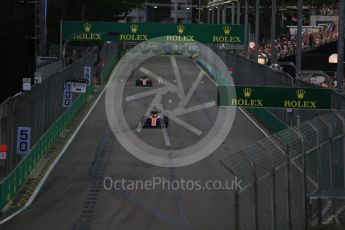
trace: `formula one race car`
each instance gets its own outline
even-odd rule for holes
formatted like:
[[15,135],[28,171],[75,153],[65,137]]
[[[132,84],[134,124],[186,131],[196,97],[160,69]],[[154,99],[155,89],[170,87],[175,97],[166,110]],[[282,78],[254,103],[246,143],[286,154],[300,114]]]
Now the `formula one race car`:
[[145,86],[152,87],[153,85],[152,80],[144,76],[145,77],[141,77],[137,79],[136,80],[136,86]]
[[168,117],[161,115],[161,112],[154,108],[151,112],[149,116],[144,116],[142,121],[143,125],[143,128],[160,128],[165,126],[167,129],[169,120]]

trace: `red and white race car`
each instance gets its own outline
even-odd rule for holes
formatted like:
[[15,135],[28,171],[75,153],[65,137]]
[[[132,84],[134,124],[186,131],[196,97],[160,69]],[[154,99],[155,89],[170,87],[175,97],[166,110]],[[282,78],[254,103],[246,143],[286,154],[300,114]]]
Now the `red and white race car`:
[[161,115],[160,111],[153,109],[150,114],[150,115],[143,118],[143,128],[159,128],[163,127],[167,128],[168,127],[168,123],[169,121],[168,117]]
[[141,77],[138,79],[136,79],[136,86],[143,86],[152,87],[153,85],[152,80],[146,77]]

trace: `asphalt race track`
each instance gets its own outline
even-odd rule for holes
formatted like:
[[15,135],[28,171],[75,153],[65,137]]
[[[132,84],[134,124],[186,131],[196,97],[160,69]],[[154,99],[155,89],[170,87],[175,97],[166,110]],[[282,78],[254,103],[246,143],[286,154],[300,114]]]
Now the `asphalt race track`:
[[[32,206],[2,226],[0,230],[37,229],[86,230],[91,229],[146,230],[169,230],[184,229],[207,230],[214,229],[219,230],[234,229],[233,192],[228,190],[168,190],[161,187],[149,191],[139,190],[128,191],[112,189],[108,191],[103,186],[104,177],[110,177],[116,180],[151,180],[155,177],[164,178],[168,181],[184,179],[205,181],[210,180],[228,181],[232,179],[231,174],[218,162],[228,154],[231,154],[265,137],[262,133],[241,111],[237,111],[232,129],[223,144],[211,155],[192,165],[175,168],[159,167],[148,164],[132,156],[117,140],[109,126],[105,108],[105,96],[101,99],[70,146],[49,177]],[[173,113],[174,109],[180,105],[190,108],[216,100],[216,88],[214,84],[189,57],[154,57],[137,66],[127,81],[124,81],[123,112],[130,128],[137,137],[150,145],[163,149],[181,149],[196,143],[210,130],[218,112],[218,108],[213,106],[193,112],[186,111],[179,116]],[[157,80],[153,80],[153,88],[135,88],[135,78],[142,75],[152,75],[152,73],[166,81],[179,86],[183,85],[186,98],[182,103],[177,94],[169,92],[163,95],[161,102],[154,101],[155,95],[139,98],[134,95],[163,87]],[[141,117],[148,111],[150,106],[158,106],[164,113],[173,115],[165,134],[159,129],[147,129],[137,130]],[[193,95],[188,95],[190,88],[195,88]],[[176,79],[176,69],[180,74],[180,79]]]

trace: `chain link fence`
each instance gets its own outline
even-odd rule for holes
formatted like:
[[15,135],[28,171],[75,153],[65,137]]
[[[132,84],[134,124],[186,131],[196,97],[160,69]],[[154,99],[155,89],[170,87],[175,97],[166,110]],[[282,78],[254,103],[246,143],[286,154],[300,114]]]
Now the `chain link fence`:
[[[345,127],[345,112],[328,111],[328,113],[320,116],[320,111],[312,111],[313,119],[298,124],[289,128],[283,125],[271,136],[245,149],[222,160],[221,164],[240,180],[242,189],[235,192],[234,210],[235,230],[279,229],[300,230],[326,223],[330,223],[334,218],[345,210],[344,173]],[[252,64],[258,77],[252,81],[258,85],[268,85],[289,86],[289,76],[270,70],[263,66],[256,65],[243,58],[237,61],[241,67],[234,77],[236,83],[252,85],[247,72],[251,73]],[[203,56],[199,56],[199,63],[213,76],[219,81],[213,64],[207,60]],[[263,112],[267,109],[261,109],[254,115],[267,116]],[[277,117],[270,116],[270,120],[263,123],[274,123]],[[229,60],[228,56],[220,51],[223,60]],[[278,79],[274,84],[274,78]]]
[[242,190],[236,191],[235,200],[235,217],[237,230],[260,230],[279,229],[300,230],[320,224],[329,222],[332,218],[344,210],[345,204],[343,200],[345,196],[344,191],[336,197],[335,192],[339,190],[343,191],[344,183],[344,170],[345,122],[345,113],[333,112],[302,123],[297,127],[292,127],[279,132],[235,154],[229,156],[221,161],[222,165],[241,180]]
[[[221,161],[222,165],[241,181],[242,190],[235,191],[234,212],[235,230],[279,229],[300,230],[332,222],[340,214],[345,210],[344,173],[345,129],[345,113],[340,111],[323,111],[295,110],[292,114],[280,109],[248,109],[275,133],[273,135],[235,154],[229,156]],[[300,81],[296,80],[287,74],[273,70],[266,66],[256,64],[241,56],[222,50],[215,50],[229,68],[235,70],[233,77],[236,85],[303,87],[311,87]],[[345,98],[333,91],[332,98],[332,108],[342,108]],[[201,55],[199,62],[210,74],[217,76],[211,63],[203,63],[205,58]],[[287,123],[297,114],[305,121],[293,127],[294,122]],[[292,127],[287,126],[278,122],[279,118]]]
[[[0,179],[4,177],[11,172],[14,168],[25,156],[16,154],[17,134],[17,127],[31,127],[31,148],[36,142],[42,136],[59,116],[67,109],[63,107],[63,94],[65,82],[73,78],[83,78],[83,66],[89,66],[93,67],[96,63],[98,50],[95,46],[87,52],[85,56],[84,56],[76,62],[64,68],[52,75],[48,77],[40,84],[36,84],[32,86],[31,91],[21,93],[4,101],[0,106],[0,144],[5,144],[8,146],[7,159],[0,161]],[[78,95],[72,95],[75,97]]]

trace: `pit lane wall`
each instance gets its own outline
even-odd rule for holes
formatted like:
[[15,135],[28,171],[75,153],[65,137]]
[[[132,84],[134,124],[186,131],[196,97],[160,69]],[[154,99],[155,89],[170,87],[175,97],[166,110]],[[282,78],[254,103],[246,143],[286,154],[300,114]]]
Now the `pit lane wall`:
[[[71,123],[78,112],[82,109],[86,102],[88,97],[93,92],[94,86],[91,82],[91,85],[87,87],[87,92],[76,97],[72,105],[59,116],[51,125],[47,130],[35,143],[32,147],[30,151],[15,167],[0,183],[0,211],[4,211],[4,209],[11,201],[16,195],[29,178],[32,171],[40,160],[47,152],[59,135],[63,129],[67,127]],[[118,59],[116,55],[109,58],[111,58],[102,70],[101,75],[103,80],[107,80],[113,68],[116,64]],[[90,54],[94,56],[94,53]]]

